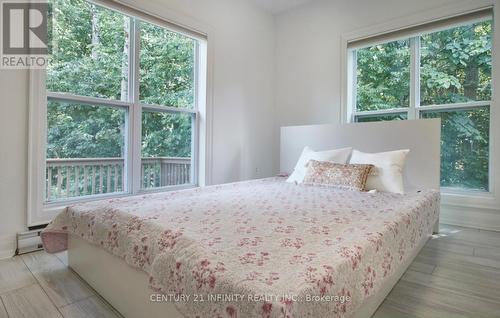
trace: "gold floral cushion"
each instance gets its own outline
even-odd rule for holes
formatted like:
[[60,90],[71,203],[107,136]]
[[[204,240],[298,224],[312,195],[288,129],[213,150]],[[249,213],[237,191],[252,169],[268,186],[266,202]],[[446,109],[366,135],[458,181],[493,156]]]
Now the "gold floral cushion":
[[325,161],[310,160],[307,165],[306,173],[303,184],[331,186],[351,190],[364,191],[367,179],[374,166],[370,164],[341,164]]

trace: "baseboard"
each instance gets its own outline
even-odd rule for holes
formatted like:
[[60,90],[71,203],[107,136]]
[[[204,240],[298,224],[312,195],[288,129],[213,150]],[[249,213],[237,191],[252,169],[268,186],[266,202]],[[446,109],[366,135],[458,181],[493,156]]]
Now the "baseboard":
[[475,228],[494,231],[500,231],[500,210],[479,208],[463,207],[447,205],[441,205],[440,220],[441,223],[465,227]]
[[4,235],[0,236],[0,259],[5,259],[14,256],[16,248],[16,237],[15,233],[10,235]]

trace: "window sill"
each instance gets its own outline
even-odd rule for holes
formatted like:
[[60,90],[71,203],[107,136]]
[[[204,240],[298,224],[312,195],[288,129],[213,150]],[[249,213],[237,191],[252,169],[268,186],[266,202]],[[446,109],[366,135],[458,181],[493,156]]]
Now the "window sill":
[[100,194],[88,196],[83,196],[65,199],[56,200],[48,202],[44,202],[43,206],[45,211],[47,209],[55,208],[63,206],[67,206],[73,204],[88,202],[108,199],[113,198],[118,198],[122,197],[131,196],[132,194],[125,192],[114,192],[116,193]]
[[134,194],[123,192],[118,193],[102,194],[91,196],[83,196],[78,198],[74,198],[44,203],[42,213],[46,218],[46,220],[30,225],[34,226],[42,224],[46,224],[49,222],[69,205],[75,204],[109,199],[129,197],[147,194],[173,191],[189,189],[200,187],[196,184],[184,184],[186,185],[169,186],[151,189],[141,189],[138,193]]
[[500,210],[500,203],[497,198],[492,192],[480,191],[468,191],[464,190],[448,189],[444,188],[440,190],[442,199],[441,202],[444,205],[463,207],[472,208],[477,208],[495,210]]

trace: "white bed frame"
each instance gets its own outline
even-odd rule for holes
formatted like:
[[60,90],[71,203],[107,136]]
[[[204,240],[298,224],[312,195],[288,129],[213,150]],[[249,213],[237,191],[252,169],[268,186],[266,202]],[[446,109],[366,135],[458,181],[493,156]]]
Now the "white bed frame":
[[[385,151],[399,149],[410,149],[406,170],[406,189],[439,189],[440,131],[440,119],[410,121],[337,125],[325,125],[282,127],[281,132],[281,158],[280,167],[282,172],[290,172],[299,156],[304,146],[308,145],[314,149],[319,150],[350,146],[365,152]],[[148,274],[129,266],[122,260],[100,248],[74,236],[69,236],[68,255],[69,266],[117,310],[127,318],[165,318],[184,318],[173,303],[151,301],[150,297],[154,292],[148,287]],[[373,314],[425,244],[431,233],[419,242],[418,246],[404,264],[399,267],[379,291],[368,298],[354,314],[353,318],[368,318]],[[438,221],[432,231],[438,232]]]
[[293,126],[281,128],[280,163],[280,172],[287,173],[292,171],[304,147],[308,146],[317,151],[338,148],[351,147],[364,152],[378,152],[402,149],[410,149],[407,159],[404,173],[405,179],[405,190],[409,191],[421,189],[440,189],[440,119],[426,119],[424,120],[413,120],[382,122],[361,123],[340,125],[327,125]]

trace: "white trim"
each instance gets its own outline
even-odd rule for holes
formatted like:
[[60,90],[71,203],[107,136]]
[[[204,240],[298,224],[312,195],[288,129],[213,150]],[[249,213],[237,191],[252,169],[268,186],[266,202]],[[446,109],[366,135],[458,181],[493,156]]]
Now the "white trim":
[[[357,103],[358,99],[357,96],[358,90],[357,92],[358,87],[357,76],[357,51],[353,51],[349,54],[351,59],[351,64],[349,68],[351,70],[350,75],[349,75],[352,81],[352,84],[348,86],[351,88],[352,93],[351,100],[352,108],[353,112],[357,112]],[[354,116],[353,118],[351,114],[351,120],[354,121]]]
[[[130,141],[132,149],[131,154],[131,160],[130,165],[132,166],[131,170],[130,190],[132,194],[138,193],[141,189],[142,179],[141,170],[142,164],[141,155],[142,149],[141,151],[142,138],[141,134],[142,128],[142,107],[140,104],[140,93],[139,95],[140,80],[136,81],[133,81],[132,91],[132,95],[129,97],[133,104],[132,129],[133,133]],[[134,22],[133,35],[134,41],[131,50],[133,59],[131,65],[133,78],[139,78],[140,74],[140,23]]]
[[[131,150],[129,154],[131,168],[128,172],[130,176],[129,185],[129,191],[133,194],[140,192],[142,182],[141,175],[141,148],[142,138],[141,134],[142,124],[142,107],[139,102],[140,98],[139,94],[140,80],[135,81],[131,81],[131,93],[128,99],[132,102],[131,115],[131,134],[129,143],[131,147]],[[139,78],[140,74],[140,23],[134,21],[131,34],[133,41],[130,42],[131,45],[130,52],[133,52],[131,59],[130,69],[132,78]]]
[[199,147],[198,182],[200,186],[213,185],[213,142],[214,98],[214,60],[215,54],[214,47],[214,32],[208,32],[206,41],[199,41],[199,70],[198,83],[199,92],[198,90],[199,134]]
[[394,108],[383,110],[385,109],[380,110],[364,111],[357,111],[353,112],[354,117],[361,116],[375,116],[380,115],[393,114],[408,113],[410,109],[411,108],[405,107],[407,108]]
[[[200,117],[198,111],[191,116],[192,127],[191,134],[192,141],[191,154],[190,182],[195,184],[199,184],[198,171],[200,170],[199,163],[200,144],[199,143],[200,140],[199,135]],[[194,85],[195,94],[194,95],[194,105],[196,110],[200,109],[199,105],[200,101],[199,94],[201,84],[199,79],[200,67],[200,46],[198,42],[196,42],[194,50],[195,62],[193,73],[193,78],[196,79]]]
[[418,119],[418,114],[416,108],[420,103],[420,41],[418,37],[410,38],[410,85],[409,106],[409,110],[407,115],[407,119]]
[[468,109],[480,107],[489,106],[492,104],[492,101],[476,101],[472,102],[459,103],[451,104],[445,104],[431,105],[419,106],[417,107],[420,112],[430,111],[437,110],[451,110]]
[[154,112],[177,113],[197,114],[198,112],[197,110],[193,109],[177,107],[169,106],[164,106],[155,104],[151,104],[139,103],[142,108],[148,111]]
[[151,23],[170,30],[173,32],[178,33],[197,40],[205,40],[207,36],[206,26],[184,15],[179,15],[169,10],[168,17],[164,14],[161,16],[148,10],[145,10],[140,8],[134,4],[131,4],[126,1],[116,0],[88,0],[88,1],[104,7],[138,19],[145,22]]
[[497,210],[487,208],[450,205],[442,203],[441,207],[440,220],[441,223],[465,227],[496,231],[500,231],[500,212]]
[[496,4],[496,0],[465,0],[455,2],[455,3],[422,11],[414,14],[390,20],[381,24],[373,25],[357,30],[345,33],[342,37],[347,40],[348,43],[354,41],[378,36],[424,25],[456,17],[473,12],[475,12],[490,8]]
[[43,219],[40,220],[27,225],[31,226],[35,226],[45,224],[50,220],[57,216],[59,213],[63,212],[66,207],[71,204],[86,202],[90,202],[107,199],[128,197],[146,194],[151,193],[155,193],[169,191],[174,191],[188,189],[193,188],[198,186],[195,184],[186,184],[184,185],[162,187],[151,189],[140,189],[137,193],[133,194],[124,192],[119,193],[99,194],[91,196],[86,196],[78,197],[78,199],[67,199],[59,201],[54,201],[50,203],[44,205],[43,210]]
[[88,202],[107,199],[123,197],[133,195],[127,192],[113,192],[111,193],[105,193],[99,194],[101,193],[91,195],[75,197],[64,198],[44,203],[44,210],[55,208],[64,207],[68,205],[77,203],[82,202]]
[[500,70],[500,5],[497,0],[493,9],[494,13],[492,47],[492,100],[490,106],[490,121],[496,124],[490,125],[490,164],[489,168],[491,176],[489,188],[490,192],[494,194],[495,200],[494,207],[500,211],[500,128],[500,102],[500,72],[497,70]]
[[45,195],[45,182],[41,181],[45,179],[45,162],[46,126],[47,108],[40,105],[46,105],[45,74],[44,70],[31,70],[29,73],[29,120],[28,146],[28,183],[27,196],[28,200],[27,205],[27,222],[28,226],[35,223],[41,222],[44,218],[42,211],[42,207]]
[[115,100],[93,97],[89,96],[77,95],[69,93],[65,93],[47,92],[46,95],[48,99],[69,103],[86,104],[105,106],[123,107],[128,108],[130,105],[130,103],[119,100]]
[[136,195],[151,193],[155,193],[169,191],[175,191],[187,189],[191,189],[199,186],[198,185],[198,184],[193,183],[189,183],[189,184],[176,185],[172,186],[167,186],[154,188],[150,188],[146,189],[142,188]]
[[[196,100],[195,109],[190,109],[140,103],[139,90],[139,81],[132,79],[139,74],[139,35],[138,25],[131,17],[130,50],[136,54],[130,54],[129,69],[129,85],[127,101],[115,100],[63,93],[46,92],[45,77],[46,71],[42,70],[31,70],[29,94],[30,102],[30,114],[28,151],[29,155],[28,180],[28,207],[27,226],[33,226],[47,223],[60,212],[69,203],[98,200],[105,198],[129,196],[144,193],[167,191],[183,189],[201,185],[211,184],[212,176],[212,141],[213,75],[213,45],[207,41],[214,38],[211,27],[197,23],[193,23],[193,29],[204,30],[203,32],[191,37],[197,40],[196,69],[197,74],[195,86],[196,90]],[[126,192],[106,194],[45,203],[45,178],[46,110],[47,98],[72,103],[80,103],[124,108],[128,110],[125,125],[125,149],[126,153],[125,162],[126,175],[124,179]],[[191,114],[192,118],[192,143],[196,145],[192,152],[192,169],[194,176],[191,184],[150,189],[141,189],[141,140],[142,108],[152,111]],[[169,18],[168,21],[183,21],[182,28],[192,19],[170,12],[169,14],[176,16],[178,20]],[[160,24],[155,18],[153,23]],[[172,29],[170,23],[167,28]],[[139,19],[144,20],[142,15]]]
[[348,47],[351,49],[360,49],[369,47],[375,45],[384,44],[389,42],[411,38],[431,33],[442,31],[447,29],[460,27],[474,23],[478,23],[493,19],[491,12],[492,6],[488,6],[463,15],[456,16],[449,18],[440,19],[419,25],[412,26],[391,32],[383,33],[375,36],[371,36],[366,38],[358,39],[348,43]]
[[356,86],[354,83],[355,75],[354,77],[355,71],[353,67],[353,50],[348,48],[348,44],[349,38],[344,34],[340,35],[341,43],[340,47],[341,51],[341,64],[340,81],[341,87],[340,98],[341,102],[340,109],[340,116],[341,114],[340,123],[344,124],[354,122],[354,116],[353,112],[355,111],[356,107],[353,97],[354,94],[358,94],[351,87]]
[[500,213],[498,202],[493,193],[485,191],[462,191],[455,189],[448,189],[444,188],[442,191],[442,204],[444,205],[462,207],[487,209],[492,210],[496,210]]
[[153,188],[141,188],[138,192],[133,194],[126,192],[119,192],[98,194],[85,196],[75,197],[70,198],[66,199],[56,200],[45,204],[45,209],[49,209],[66,207],[68,205],[83,202],[89,202],[101,200],[114,198],[127,197],[139,195],[147,193],[153,193],[167,191],[173,191],[192,188],[197,187],[197,184],[191,183],[187,184],[168,186]]
[[124,188],[130,193],[136,193],[135,185],[137,166],[134,162],[134,157],[139,156],[140,159],[140,153],[137,155],[137,145],[134,138],[138,132],[136,125],[138,115],[137,112],[138,110],[135,103],[138,98],[138,82],[129,79],[134,78],[139,74],[138,61],[138,43],[139,43],[137,26],[135,20],[131,18],[129,28],[129,52],[134,52],[134,54],[129,54],[128,87],[128,93],[127,100],[132,103],[127,114],[126,127],[125,132],[127,139],[125,143],[126,147],[124,150],[126,157],[125,167],[126,171],[124,184]]
[[348,45],[348,39],[342,34],[340,37],[340,63],[341,67],[340,72],[340,84],[341,88],[340,97],[340,119],[337,121],[341,124],[353,122],[353,107],[349,107],[349,105],[354,105],[352,98],[354,94],[352,90],[352,85],[349,84],[354,82],[352,77],[353,75],[352,67],[353,59],[351,52],[353,51],[348,50],[347,43]]

